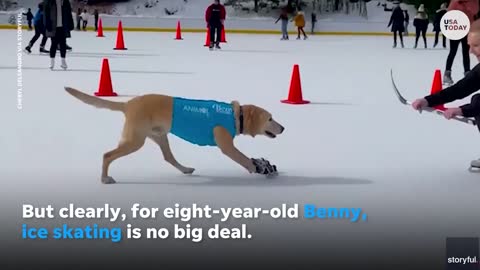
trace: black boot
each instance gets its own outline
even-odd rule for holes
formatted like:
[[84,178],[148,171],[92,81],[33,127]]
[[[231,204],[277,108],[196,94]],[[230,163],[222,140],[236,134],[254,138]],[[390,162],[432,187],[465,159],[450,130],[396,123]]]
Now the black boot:
[[31,53],[31,46],[29,45],[24,49],[29,53]]
[[41,54],[42,53],[49,53],[48,49],[47,51],[42,45],[39,50]]

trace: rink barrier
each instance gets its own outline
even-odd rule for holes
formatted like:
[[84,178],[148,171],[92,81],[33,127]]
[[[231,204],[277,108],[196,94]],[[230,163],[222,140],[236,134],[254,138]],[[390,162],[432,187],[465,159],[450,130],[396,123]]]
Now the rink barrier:
[[[364,32],[360,31],[356,32],[342,31],[323,31],[321,32],[314,32],[313,36],[314,35],[334,35],[357,36],[390,36],[393,34],[390,32]],[[225,32],[228,34],[270,34],[281,35],[281,31],[275,30],[266,30],[244,29],[229,29]],[[135,32],[170,32],[175,33],[177,28],[168,28],[146,27],[124,27],[122,31]],[[205,33],[206,29],[194,28],[182,28],[182,32],[187,33]],[[0,25],[0,29],[17,29],[17,25]],[[103,26],[103,31],[117,31],[117,27],[107,27]],[[94,27],[87,27],[87,31],[94,32]],[[293,35],[297,34],[297,31],[288,31],[289,34]],[[432,33],[428,33],[427,36],[433,37],[435,35]],[[23,26],[23,29],[28,29],[28,26]]]

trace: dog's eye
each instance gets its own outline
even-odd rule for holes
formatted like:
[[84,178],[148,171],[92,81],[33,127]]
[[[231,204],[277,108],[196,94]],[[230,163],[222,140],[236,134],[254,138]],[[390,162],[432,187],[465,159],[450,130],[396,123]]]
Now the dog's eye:
[[273,120],[271,116],[269,119],[269,121],[272,121]]

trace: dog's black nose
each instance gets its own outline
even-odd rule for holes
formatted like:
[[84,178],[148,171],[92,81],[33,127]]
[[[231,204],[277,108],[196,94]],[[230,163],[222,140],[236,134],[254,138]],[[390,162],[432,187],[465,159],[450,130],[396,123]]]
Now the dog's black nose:
[[286,129],[282,126],[281,125],[281,129],[280,133],[284,133],[282,132]]

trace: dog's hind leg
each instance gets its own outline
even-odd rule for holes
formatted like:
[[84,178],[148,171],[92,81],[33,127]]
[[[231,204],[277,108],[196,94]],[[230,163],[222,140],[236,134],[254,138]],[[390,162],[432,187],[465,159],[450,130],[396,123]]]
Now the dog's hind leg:
[[102,174],[101,179],[102,183],[107,184],[111,184],[116,183],[114,179],[108,175],[109,166],[114,160],[132,153],[140,149],[144,145],[146,137],[138,134],[133,135],[135,136],[124,136],[119,144],[117,148],[104,154],[103,159]]
[[193,168],[186,167],[180,164],[175,158],[170,148],[168,139],[167,134],[156,134],[154,135],[150,135],[149,138],[159,145],[165,160],[166,161],[172,165],[180,171],[185,174],[191,174],[193,173],[195,169]]
[[230,158],[239,164],[246,169],[251,173],[256,173],[256,168],[251,159],[246,156],[234,146],[232,137],[228,131],[224,128],[219,126],[214,128],[214,135],[217,146],[221,149],[222,153]]

